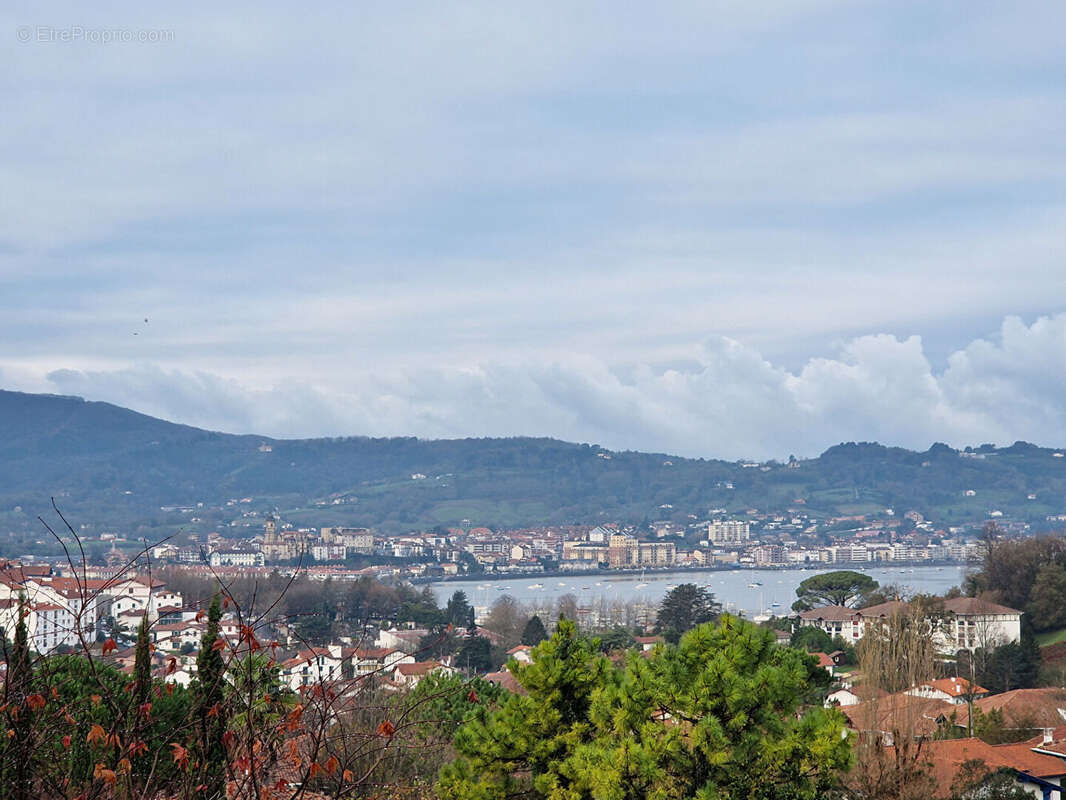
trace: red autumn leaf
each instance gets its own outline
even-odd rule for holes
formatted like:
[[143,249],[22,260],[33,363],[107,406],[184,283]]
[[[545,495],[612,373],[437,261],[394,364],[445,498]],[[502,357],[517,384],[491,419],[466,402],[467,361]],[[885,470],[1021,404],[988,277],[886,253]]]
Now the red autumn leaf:
[[377,733],[382,736],[390,738],[395,734],[395,726],[389,721],[385,719],[377,728]]
[[101,696],[97,694],[92,694],[94,695],[90,695],[90,699],[93,705],[98,705],[101,701]]
[[112,746],[121,749],[121,739],[118,733],[113,733],[107,736],[107,742],[108,746]]
[[146,702],[139,706],[139,712],[147,718],[150,717],[150,713],[152,708],[152,702]]
[[170,744],[172,750],[173,762],[183,769],[188,768],[188,752],[186,748],[180,744],[175,742]]
[[196,614],[195,619],[196,622],[202,622],[206,616],[206,612],[204,609],[200,609]]
[[313,762],[310,767],[309,776],[313,778],[323,771],[322,767],[316,762]]
[[53,686],[50,691],[53,699],[57,699],[59,698],[59,694],[57,688]]
[[25,703],[32,710],[38,710],[45,707],[47,701],[45,699],[42,695],[38,693],[27,695]]
[[64,735],[61,739],[62,744],[65,749],[69,749],[71,742],[71,737],[68,735]]
[[235,741],[235,735],[233,731],[227,730],[221,738],[222,743],[225,748],[230,749],[233,745]]
[[172,695],[174,690],[174,684],[170,683],[166,684],[166,690],[168,695]]
[[212,645],[212,650],[216,651],[220,651],[226,647],[226,641],[220,637],[216,639]]
[[339,767],[339,760],[332,754],[323,766],[328,775],[333,775]]
[[148,747],[145,742],[137,740],[130,743],[129,748],[130,755],[136,756],[148,751]]
[[117,766],[117,771],[122,773],[126,773],[128,774],[131,770],[131,763],[129,759],[124,757],[118,761]]
[[98,741],[103,743],[108,738],[106,732],[102,726],[98,724],[93,724],[90,729],[86,737],[86,742],[90,744]]
[[342,779],[346,782],[351,782],[354,778],[353,772],[349,769],[345,769],[342,774]]
[[223,598],[223,603],[222,607],[224,611],[229,608],[230,602],[230,598],[227,594]]
[[207,718],[213,718],[218,716],[220,712],[220,703],[216,703],[210,707],[207,713]]
[[113,638],[109,638],[102,644],[102,654],[107,655],[113,651],[117,650],[117,644]]
[[115,771],[105,768],[102,763],[96,763],[94,771],[94,779],[106,781],[110,785],[114,786],[116,782],[116,775]]

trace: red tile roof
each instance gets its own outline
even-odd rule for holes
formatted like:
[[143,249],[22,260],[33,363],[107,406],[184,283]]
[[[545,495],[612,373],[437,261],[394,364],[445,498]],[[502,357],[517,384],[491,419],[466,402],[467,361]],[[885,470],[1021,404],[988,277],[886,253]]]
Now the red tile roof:
[[1066,776],[1066,761],[1057,757],[1033,752],[1031,742],[999,745],[990,745],[976,738],[929,741],[924,744],[924,753],[931,762],[932,772],[937,782],[938,796],[948,797],[951,793],[951,787],[962,765],[967,761],[979,760],[992,770],[1007,767],[1044,779]]

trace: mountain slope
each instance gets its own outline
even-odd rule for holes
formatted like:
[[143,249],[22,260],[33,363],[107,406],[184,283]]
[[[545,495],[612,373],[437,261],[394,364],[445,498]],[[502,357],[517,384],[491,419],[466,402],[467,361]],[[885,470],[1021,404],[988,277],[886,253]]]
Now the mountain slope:
[[[74,398],[0,391],[0,530],[38,530],[34,517],[46,510],[53,495],[68,515],[95,530],[113,528],[152,536],[178,527],[216,529],[245,519],[245,512],[281,508],[289,519],[315,524],[364,524],[395,530],[458,523],[505,525],[706,517],[710,508],[784,510],[801,498],[809,512],[829,515],[868,512],[887,507],[916,510],[948,524],[985,519],[992,508],[1035,522],[1066,510],[1066,461],[1049,450],[1024,443],[963,454],[941,444],[921,453],[874,444],[842,444],[793,468],[774,463],[753,467],[728,462],[632,452],[609,452],[594,446],[531,438],[440,440],[365,438],[282,440],[210,432],[149,417],[113,405]],[[196,511],[172,511],[168,506],[190,506]],[[226,503],[251,497],[251,503]]]

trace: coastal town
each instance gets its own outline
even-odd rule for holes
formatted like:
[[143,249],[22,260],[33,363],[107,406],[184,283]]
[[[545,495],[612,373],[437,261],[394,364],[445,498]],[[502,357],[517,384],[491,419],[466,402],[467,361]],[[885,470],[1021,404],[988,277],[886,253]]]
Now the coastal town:
[[[686,523],[662,522],[640,526],[616,524],[558,526],[512,529],[473,526],[394,535],[379,533],[370,528],[297,526],[267,515],[258,531],[246,524],[239,538],[229,533],[186,534],[184,544],[171,541],[151,547],[151,557],[160,563],[255,569],[296,565],[322,575],[358,568],[378,576],[409,579],[440,578],[470,575],[481,577],[628,570],[659,570],[731,568],[793,568],[841,565],[971,563],[981,558],[980,528],[973,526],[944,528],[933,525],[916,512],[815,520],[801,512],[788,516],[760,514],[754,510],[745,518],[717,518]],[[135,543],[109,532],[99,537],[111,547],[105,558],[112,565],[123,562]],[[1001,521],[1003,531],[1014,529]]]

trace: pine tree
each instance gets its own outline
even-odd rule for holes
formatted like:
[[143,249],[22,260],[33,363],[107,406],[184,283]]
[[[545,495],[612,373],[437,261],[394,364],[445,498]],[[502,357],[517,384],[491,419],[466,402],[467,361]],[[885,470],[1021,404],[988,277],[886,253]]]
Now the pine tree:
[[554,636],[536,647],[534,663],[522,666],[513,661],[508,667],[528,694],[508,695],[499,711],[487,712],[483,706],[456,734],[455,745],[461,757],[441,771],[437,794],[446,800],[498,800],[533,789],[532,797],[544,797],[553,792],[564,797],[571,782],[566,773],[575,747],[591,740],[592,729],[587,720],[593,692],[608,680],[609,662],[593,650],[590,642],[579,635],[573,622],[562,620]]
[[26,621],[29,612],[24,597],[20,596],[18,603],[18,617],[13,645],[8,661],[8,671],[4,694],[4,702],[8,732],[2,757],[3,762],[2,779],[4,793],[15,800],[28,800],[35,796],[31,786],[33,771],[32,711],[25,702],[32,691],[33,674]]
[[222,796],[225,777],[226,753],[223,738],[226,727],[226,715],[223,710],[225,665],[220,649],[215,645],[220,639],[220,622],[222,615],[220,594],[216,593],[212,598],[207,617],[207,625],[202,638],[197,659],[197,682],[194,688],[194,717],[196,721],[196,733],[193,745],[200,777],[199,783],[205,786],[204,797]]
[[529,646],[536,646],[541,642],[548,638],[546,630],[541,620],[537,614],[529,619],[524,628],[521,637],[521,644]]
[[521,794],[532,800],[682,800],[689,797],[722,800],[814,800],[825,795],[851,763],[851,743],[844,735],[843,718],[837,711],[818,708],[800,716],[799,705],[817,678],[812,659],[795,649],[778,647],[772,632],[726,614],[718,624],[703,624],[685,635],[678,646],[659,647],[648,657],[630,653],[625,668],[617,671],[565,620],[552,638],[536,648],[532,664],[509,666],[528,695],[509,695],[497,711],[483,710],[465,721],[453,741],[460,757],[441,771],[437,794],[444,800],[501,800]]
[[133,672],[134,678],[133,698],[135,709],[139,709],[149,702],[152,682],[151,675],[151,656],[149,640],[149,631],[148,616],[146,611],[139,626],[135,654],[135,659]]

